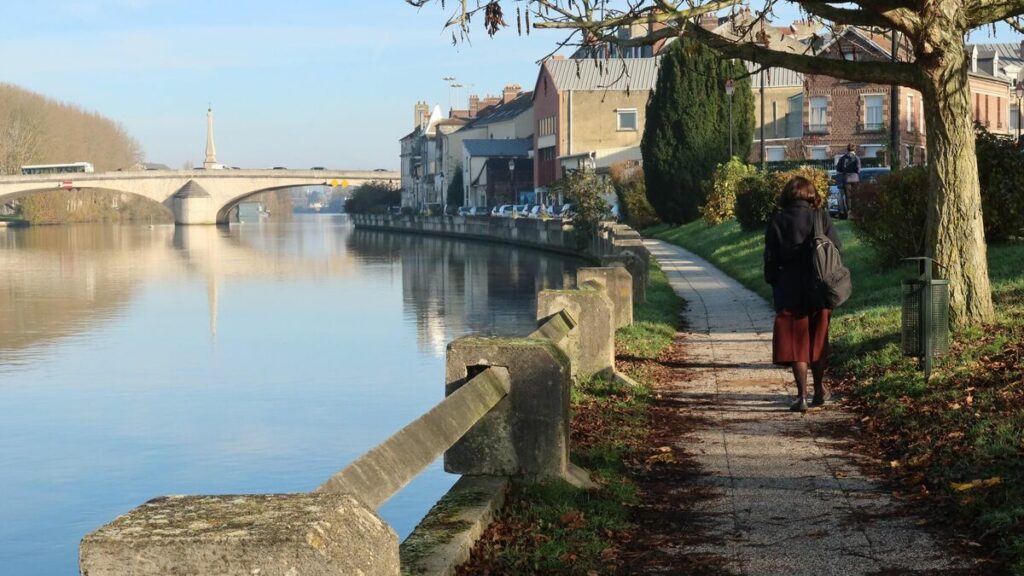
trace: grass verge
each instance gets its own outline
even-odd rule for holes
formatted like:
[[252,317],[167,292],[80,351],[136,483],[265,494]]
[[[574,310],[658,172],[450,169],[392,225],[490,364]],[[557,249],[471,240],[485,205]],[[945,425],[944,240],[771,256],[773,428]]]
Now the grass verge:
[[[899,280],[915,274],[911,268],[882,268],[871,248],[859,240],[847,222],[837,223],[844,246],[844,262],[850,267],[854,281],[854,295],[836,314],[832,329],[834,373],[850,396],[850,404],[863,415],[864,440],[872,451],[884,456],[893,477],[903,483],[905,492],[941,505],[941,510],[952,514],[970,538],[995,551],[1014,574],[1024,575],[1024,241],[992,246],[989,250],[990,273],[998,320],[991,326],[954,333],[952,350],[943,358],[927,384],[913,361],[902,356],[899,346],[900,302]],[[767,299],[771,289],[761,280],[763,234],[743,232],[734,221],[711,227],[700,221],[674,228],[658,227],[646,233],[692,250]]]
[[[560,480],[539,485],[515,484],[506,506],[475,547],[470,561],[460,567],[458,574],[492,574],[513,575],[540,574],[578,575],[613,574],[618,570],[620,545],[632,527],[631,508],[638,500],[638,491],[626,465],[643,447],[649,432],[651,388],[642,362],[632,361],[630,373],[641,385],[633,387],[602,379],[594,379],[577,384],[572,391],[571,459],[588,470],[599,488],[591,491],[577,489]],[[682,301],[675,295],[661,270],[652,264],[647,304],[635,306],[635,324],[616,333],[617,354],[637,358],[656,358],[668,348],[680,320]]]

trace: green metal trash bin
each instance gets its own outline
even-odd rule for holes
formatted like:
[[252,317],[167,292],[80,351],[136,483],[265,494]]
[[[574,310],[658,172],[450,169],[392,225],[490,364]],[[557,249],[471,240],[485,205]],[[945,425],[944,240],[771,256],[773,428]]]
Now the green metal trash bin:
[[934,279],[933,274],[933,265],[938,263],[927,257],[905,258],[904,260],[917,262],[919,274],[917,278],[902,281],[902,348],[905,356],[919,358],[927,380],[930,376],[933,357],[947,352],[949,348],[949,280]]

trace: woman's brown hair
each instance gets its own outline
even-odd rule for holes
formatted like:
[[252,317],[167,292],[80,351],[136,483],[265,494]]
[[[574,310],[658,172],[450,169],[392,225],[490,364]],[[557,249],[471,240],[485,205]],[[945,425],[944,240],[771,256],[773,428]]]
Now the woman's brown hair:
[[801,176],[794,176],[784,187],[780,199],[780,204],[784,206],[788,205],[798,200],[802,200],[806,202],[816,209],[820,208],[822,204],[822,199],[818,193],[816,188],[810,180]]

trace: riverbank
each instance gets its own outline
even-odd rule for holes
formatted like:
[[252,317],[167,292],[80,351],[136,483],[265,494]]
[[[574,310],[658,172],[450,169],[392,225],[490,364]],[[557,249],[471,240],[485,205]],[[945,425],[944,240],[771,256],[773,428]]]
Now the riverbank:
[[616,359],[619,366],[639,384],[635,388],[620,381],[593,379],[574,386],[572,397],[571,459],[589,471],[598,488],[592,491],[577,489],[562,481],[535,486],[514,485],[505,508],[476,545],[469,562],[460,567],[458,574],[564,574],[573,575],[614,574],[622,567],[623,555],[637,528],[635,510],[647,498],[638,482],[638,471],[653,458],[666,458],[652,443],[652,412],[658,401],[652,392],[658,373],[658,360],[668,353],[678,326],[683,302],[675,295],[661,270],[652,263],[646,303],[634,307],[634,324],[620,329],[616,336]]
[[[1020,465],[1024,450],[1024,279],[1020,264],[1024,260],[1024,242],[989,247],[990,272],[998,316],[996,324],[952,335],[955,342],[950,353],[940,361],[927,385],[913,362],[902,357],[899,347],[899,281],[913,272],[902,268],[881,269],[872,250],[858,239],[846,222],[838,226],[844,245],[844,260],[854,274],[854,297],[836,313],[833,328],[833,381],[848,397],[844,403],[861,417],[860,426],[847,426],[842,434],[859,449],[884,463],[875,470],[897,483],[900,494],[921,501],[938,521],[974,550],[989,550],[1018,573],[1024,570],[1024,469]],[[771,289],[762,281],[762,234],[742,232],[734,221],[713,227],[698,221],[681,227],[649,229],[648,233],[693,251],[766,299]]]

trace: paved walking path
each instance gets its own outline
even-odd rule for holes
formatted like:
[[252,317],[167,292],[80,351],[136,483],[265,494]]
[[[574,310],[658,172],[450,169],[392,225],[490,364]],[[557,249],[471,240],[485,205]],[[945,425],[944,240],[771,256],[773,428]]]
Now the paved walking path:
[[691,380],[678,383],[671,393],[702,424],[692,437],[680,438],[680,447],[694,455],[706,474],[699,481],[711,488],[713,496],[697,506],[698,523],[708,527],[706,543],[678,550],[680,554],[722,556],[727,571],[750,576],[945,574],[947,570],[970,566],[940,545],[912,516],[904,515],[886,487],[863,474],[839,440],[822,436],[827,424],[854,424],[852,416],[834,405],[802,415],[787,411],[796,391],[790,373],[770,365],[773,312],[764,300],[698,256],[663,241],[647,241],[647,246],[662,267],[675,291],[689,302],[685,347]]

